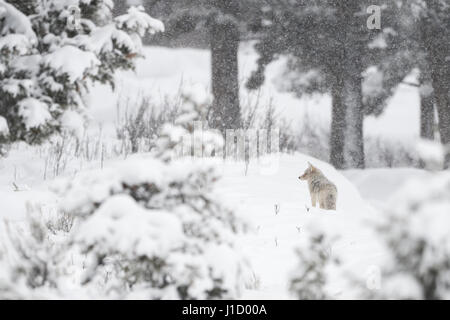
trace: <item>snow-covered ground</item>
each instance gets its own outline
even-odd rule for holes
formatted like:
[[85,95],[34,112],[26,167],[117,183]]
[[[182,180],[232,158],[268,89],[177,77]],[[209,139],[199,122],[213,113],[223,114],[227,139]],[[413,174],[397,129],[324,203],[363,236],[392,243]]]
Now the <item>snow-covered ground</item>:
[[[428,173],[420,170],[399,169],[367,170],[354,170],[342,173],[337,171],[329,165],[304,155],[298,154],[294,156],[283,155],[279,159],[279,170],[272,175],[264,175],[259,172],[257,163],[251,164],[246,176],[244,172],[244,164],[229,164],[225,166],[223,179],[220,183],[220,192],[229,197],[241,213],[252,222],[253,231],[242,239],[242,246],[251,259],[255,280],[259,285],[258,289],[246,291],[244,298],[261,299],[275,299],[288,298],[288,277],[298,261],[293,251],[303,241],[309,227],[314,226],[327,234],[338,235],[340,239],[335,242],[330,250],[345,261],[343,268],[349,270],[357,277],[364,279],[374,268],[381,269],[385,253],[380,246],[379,236],[374,233],[370,223],[379,221],[383,214],[383,206],[375,207],[370,204],[386,204],[394,193],[410,179],[419,178]],[[297,178],[307,166],[308,161],[319,167],[329,179],[337,185],[338,193],[337,212],[311,208],[309,192],[306,183]],[[352,298],[352,292],[343,282],[336,281],[330,285],[335,298]]]
[[[311,223],[326,231],[340,234],[341,239],[333,246],[332,250],[351,254],[354,258],[350,261],[355,272],[363,272],[377,261],[376,257],[381,253],[372,249],[376,245],[367,230],[361,227],[365,220],[378,213],[360,197],[356,188],[341,174],[327,164],[303,155],[283,156],[279,159],[279,170],[271,176],[259,173],[257,162],[250,165],[247,176],[244,175],[243,165],[236,164],[226,166],[223,179],[220,185],[220,192],[232,199],[244,216],[252,222],[253,231],[241,240],[244,250],[250,256],[256,279],[259,279],[260,287],[256,290],[248,290],[244,297],[259,299],[287,298],[287,283],[289,274],[297,262],[294,250],[304,238],[306,231]],[[307,161],[311,162],[322,170],[328,178],[337,185],[339,195],[336,212],[312,208],[306,183],[297,179],[307,167]],[[341,294],[342,289],[336,286],[336,297]]]
[[[379,268],[382,264],[384,252],[379,245],[379,240],[367,223],[380,218],[383,212],[370,204],[385,203],[398,187],[410,178],[421,177],[428,174],[420,170],[400,169],[392,169],[354,170],[342,173],[337,171],[328,164],[301,154],[275,156],[270,158],[272,163],[277,165],[279,169],[268,175],[257,161],[251,162],[246,173],[244,162],[225,162],[221,168],[223,177],[218,185],[218,191],[241,216],[250,222],[251,227],[249,233],[239,239],[239,244],[250,260],[252,269],[246,276],[247,288],[242,298],[257,299],[277,299],[290,298],[288,291],[288,278],[297,262],[294,250],[304,240],[310,226],[313,225],[328,234],[338,234],[339,238],[330,249],[335,255],[346,258],[344,268],[363,278],[374,266]],[[0,219],[19,220],[23,219],[26,213],[26,202],[37,203],[45,207],[53,207],[58,199],[48,190],[54,181],[43,181],[43,158],[29,156],[28,161],[18,161],[14,158],[3,160],[0,178],[1,183],[0,194],[2,205]],[[337,212],[311,208],[309,192],[306,183],[297,178],[306,169],[308,160],[320,168],[330,180],[336,183],[338,190]],[[348,287],[338,281],[330,284],[332,292],[336,298],[345,298],[352,297]],[[92,164],[88,167],[96,168],[98,164]],[[11,170],[16,167],[16,177]],[[14,182],[20,190],[15,191]]]
[[[330,250],[340,256],[345,256],[346,268],[363,277],[370,269],[383,263],[384,252],[380,249],[376,236],[367,225],[368,221],[376,221],[383,213],[382,209],[392,194],[410,178],[427,176],[428,172],[412,169],[386,169],[337,171],[328,164],[302,154],[273,156],[270,160],[278,166],[271,174],[266,173],[256,161],[251,161],[247,171],[243,162],[227,162],[222,165],[223,177],[218,186],[218,190],[240,215],[251,222],[251,231],[239,240],[243,251],[249,256],[252,267],[243,298],[268,299],[290,298],[287,289],[288,276],[297,263],[294,250],[302,240],[311,223],[330,234],[339,234],[340,238]],[[156,48],[145,48],[147,59],[138,63],[137,74],[120,74],[119,91],[113,93],[108,87],[98,86],[92,91],[87,100],[91,110],[93,127],[101,123],[107,140],[114,131],[116,116],[115,104],[119,95],[134,96],[140,93],[151,97],[157,101],[173,94],[179,89],[180,82],[199,83],[209,86],[209,52],[200,50]],[[0,220],[20,220],[24,218],[28,200],[45,206],[53,206],[58,199],[48,190],[53,181],[55,165],[49,163],[48,149],[20,145],[13,147],[8,158],[0,160]],[[387,134],[394,138],[405,139],[415,138],[418,134],[418,104],[417,91],[405,86],[399,89],[384,115],[379,118],[367,117],[365,130],[370,134]],[[271,99],[279,112],[299,122],[305,112],[321,123],[328,123],[330,102],[327,96],[300,100],[291,94],[278,91],[276,84],[282,73],[283,60],[272,64],[268,70],[268,79],[262,90],[264,102]],[[337,212],[311,208],[309,193],[305,182],[297,178],[307,167],[308,160],[322,170],[328,178],[338,186]],[[61,175],[71,177],[88,168],[99,168],[104,164],[97,160],[89,162],[68,157]],[[256,56],[250,45],[243,45],[240,52],[241,79],[243,83],[255,66]],[[338,281],[331,284],[331,290],[335,298],[352,297],[347,287]],[[244,100],[256,94],[241,90]]]

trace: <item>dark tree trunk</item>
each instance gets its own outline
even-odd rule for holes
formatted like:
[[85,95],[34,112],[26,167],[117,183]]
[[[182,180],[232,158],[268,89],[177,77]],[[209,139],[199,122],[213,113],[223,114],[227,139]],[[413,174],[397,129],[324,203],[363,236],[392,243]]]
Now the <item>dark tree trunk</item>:
[[427,95],[421,95],[420,106],[420,134],[421,138],[430,140],[434,140],[434,120],[435,116],[434,111],[434,107],[433,94]]
[[211,28],[211,52],[212,74],[212,91],[214,99],[213,106],[212,122],[215,129],[219,129],[223,132],[227,129],[235,129],[239,127],[240,121],[239,91],[238,70],[238,58],[239,32],[237,27],[233,22],[227,23],[215,23]]
[[430,12],[428,16],[420,21],[422,43],[425,51],[430,71],[434,95],[434,99],[438,115],[439,126],[439,132],[442,145],[446,149],[445,153],[444,166],[445,169],[450,168],[450,64],[448,60],[448,54],[450,51],[450,30],[446,25],[447,21],[440,21],[437,17],[443,13],[444,7],[441,7],[437,1],[430,1],[428,4]]
[[[357,67],[353,72],[345,73],[344,77],[342,103],[344,104],[345,112],[344,146],[344,159],[346,168],[364,168],[365,164],[364,149],[363,124],[364,117],[363,114],[362,91],[362,83],[361,74]],[[348,65],[347,68],[351,69],[352,67]]]
[[342,101],[341,96],[342,86],[337,83],[335,83],[332,89],[332,115],[330,137],[330,161],[333,166],[338,169],[342,169],[345,168],[344,153],[344,147],[345,135],[344,137],[345,129],[345,107]]
[[364,168],[364,148],[363,125],[364,115],[362,91],[362,56],[365,52],[364,43],[366,30],[361,35],[361,23],[363,23],[361,16],[357,14],[361,9],[360,2],[356,0],[350,1],[340,1],[336,3],[339,20],[339,27],[342,31],[339,41],[338,50],[340,56],[341,66],[337,75],[342,80],[341,99],[342,107],[345,111],[344,141],[343,146],[344,168]]
[[212,73],[212,92],[214,97],[212,115],[212,125],[224,133],[226,129],[237,129],[240,125],[239,85],[238,74],[238,50],[240,38],[240,33],[237,23],[233,17],[238,10],[238,2],[234,0],[222,0],[215,5],[221,10],[221,16],[214,19],[210,26],[211,55]]
[[[449,94],[450,90],[450,86],[444,86],[445,78],[443,79],[441,75],[437,74],[433,77],[433,83],[438,114],[439,124],[439,131],[442,145],[446,149],[444,163],[444,169],[450,168],[450,99]],[[447,81],[449,80],[447,77]]]

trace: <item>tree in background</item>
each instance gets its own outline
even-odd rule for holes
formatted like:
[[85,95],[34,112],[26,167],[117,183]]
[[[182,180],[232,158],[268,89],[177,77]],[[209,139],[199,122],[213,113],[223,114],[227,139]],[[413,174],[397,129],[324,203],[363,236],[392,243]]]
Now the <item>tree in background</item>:
[[[261,85],[264,80],[265,66],[282,54],[289,58],[284,79],[287,84],[286,89],[294,92],[299,96],[316,93],[329,93],[332,99],[332,116],[330,146],[330,162],[338,168],[351,167],[361,167],[364,161],[362,127],[363,115],[380,115],[400,83],[416,69],[420,70],[419,83],[414,85],[420,87],[421,101],[421,136],[429,139],[433,138],[434,121],[433,96],[431,88],[431,74],[419,30],[420,25],[414,17],[413,8],[409,2],[380,0],[367,2],[337,1],[266,1],[261,11],[262,38],[255,47],[260,54],[258,68],[248,83],[248,88],[255,88]],[[369,30],[366,26],[367,13],[365,8],[375,3],[381,7],[381,30]]]
[[406,2],[416,10],[419,26],[421,43],[430,73],[431,83],[433,90],[433,96],[437,109],[439,125],[439,130],[441,142],[446,150],[446,154],[444,164],[444,168],[450,168],[450,61],[450,0],[432,0],[430,1],[420,1]]
[[366,22],[367,16],[365,3],[358,1],[319,1],[279,1],[275,2],[267,1],[261,13],[263,29],[262,38],[255,47],[260,54],[257,68],[248,84],[248,88],[255,88],[261,85],[264,80],[264,71],[266,66],[281,54],[289,56],[288,69],[294,71],[291,86],[299,95],[329,92],[332,98],[331,149],[330,162],[338,168],[351,167],[364,168],[363,121],[364,108],[363,85],[363,72],[374,63],[375,51],[370,45],[382,31],[368,29]]
[[[450,77],[448,58],[450,34],[448,21],[450,2],[446,0],[428,1],[408,1],[400,0],[386,3],[386,7],[383,11],[383,25],[387,24],[390,36],[384,38],[387,50],[384,59],[380,59],[379,68],[383,75],[381,99],[391,94],[399,84],[404,83],[405,77],[415,70],[420,71],[416,83],[406,83],[418,87],[420,96],[420,137],[432,141],[435,137],[435,112],[437,108],[439,119],[439,130],[442,143],[445,147],[450,141],[448,137],[450,123],[448,101],[448,97]],[[449,161],[447,155],[446,167]]]
[[82,124],[82,118],[85,108],[83,97],[93,82],[108,83],[114,86],[114,72],[119,69],[134,69],[134,59],[141,54],[141,38],[147,32],[155,32],[164,30],[161,22],[148,16],[141,7],[131,7],[127,13],[112,20],[112,1],[106,0],[72,1],[70,7],[59,1],[35,1],[0,0],[0,121],[4,127],[2,138],[3,144],[21,140],[31,144],[40,143],[53,134],[71,126],[73,123]]
[[[419,88],[420,100],[420,137],[432,141],[435,137],[435,112],[437,108],[439,119],[439,130],[442,144],[447,146],[450,140],[448,129],[450,125],[448,98],[450,76],[448,58],[450,34],[448,21],[450,2],[446,0],[430,1],[408,1],[400,0],[385,4],[387,8],[383,12],[383,22],[388,22],[390,37],[384,39],[387,43],[387,56],[381,60],[379,67],[383,75],[381,97],[391,94],[404,79],[409,74],[415,70],[419,70],[418,83],[408,83]],[[445,166],[449,166],[448,155]]]
[[383,267],[383,283],[380,292],[376,293],[375,298],[388,299],[425,299],[429,300],[446,299],[450,298],[450,240],[448,231],[446,227],[450,223],[448,194],[450,193],[450,172],[440,172],[432,176],[407,183],[392,200],[392,204],[385,217],[384,221],[379,225],[378,229],[387,249],[387,260]]
[[209,23],[211,42],[212,93],[214,97],[213,106],[213,126],[223,132],[228,129],[237,129],[240,124],[239,90],[238,67],[238,51],[240,39],[240,35],[238,17],[241,13],[240,5],[240,1],[234,0],[214,0],[215,9],[219,11],[209,17]]
[[[432,84],[430,71],[423,42],[423,36],[420,31],[421,25],[418,21],[415,8],[407,2],[401,0],[389,3],[383,13],[383,23],[385,19],[388,24],[390,36],[381,40],[386,43],[387,49],[387,55],[380,61],[379,68],[383,75],[381,98],[392,94],[399,84],[406,84],[419,88],[420,100],[420,136],[425,139],[434,140],[435,120],[435,110]],[[417,82],[405,82],[404,78],[416,70],[419,71]],[[374,114],[379,114],[376,110]]]
[[238,54],[239,42],[250,24],[250,13],[259,1],[251,0],[207,0],[191,0],[187,1],[173,0],[143,0],[144,5],[152,12],[166,22],[167,30],[165,36],[175,38],[181,35],[185,36],[195,31],[205,34],[211,53],[211,87],[213,95],[212,124],[215,129],[220,129],[224,134],[226,129],[234,129],[239,127],[241,122],[241,113],[239,99]]

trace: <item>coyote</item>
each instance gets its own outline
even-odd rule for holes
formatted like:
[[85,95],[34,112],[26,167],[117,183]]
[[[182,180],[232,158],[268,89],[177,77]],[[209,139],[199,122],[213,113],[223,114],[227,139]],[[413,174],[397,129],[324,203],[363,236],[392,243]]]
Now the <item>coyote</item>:
[[299,177],[300,180],[306,180],[308,183],[311,198],[312,206],[315,208],[316,204],[317,199],[321,209],[332,210],[336,210],[337,193],[337,189],[335,185],[326,178],[320,170],[308,162],[309,167],[305,170],[304,174]]

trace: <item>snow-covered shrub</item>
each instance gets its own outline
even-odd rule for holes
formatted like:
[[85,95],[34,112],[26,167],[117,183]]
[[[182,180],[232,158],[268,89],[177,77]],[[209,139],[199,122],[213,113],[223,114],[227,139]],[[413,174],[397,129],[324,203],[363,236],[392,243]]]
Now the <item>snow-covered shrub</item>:
[[272,151],[268,147],[268,153],[274,153],[279,151],[288,153],[294,151],[298,148],[298,140],[292,128],[291,123],[286,120],[286,118],[282,117],[276,113],[276,109],[271,102],[262,115],[261,119],[257,125],[257,129],[263,129],[267,130],[267,140],[271,142],[272,131],[277,130],[279,134],[278,146],[274,147]]
[[160,137],[157,142],[155,150],[158,157],[166,161],[183,156],[208,157],[215,155],[218,158],[223,151],[224,143],[222,136],[218,130],[209,129],[208,124],[209,109],[211,98],[206,92],[204,87],[198,84],[183,89],[182,96],[183,103],[180,109],[180,114],[176,119],[174,125],[170,124],[165,124],[162,129]]
[[182,102],[181,94],[177,94],[173,99],[166,98],[160,106],[153,103],[151,97],[145,96],[139,96],[134,103],[131,98],[118,98],[117,105],[118,121],[116,128],[117,138],[125,144],[130,153],[143,152],[149,152],[156,146],[156,142],[165,124],[173,124],[179,115]]
[[292,123],[287,120],[283,118],[278,121],[277,128],[279,131],[279,151],[287,153],[291,153],[298,150],[299,149],[298,144],[298,140],[292,128]]
[[163,23],[148,16],[141,7],[131,7],[127,14],[112,19],[111,13],[113,2],[109,0],[40,1],[33,7],[22,6],[19,2],[0,0],[0,116],[6,120],[9,129],[8,142],[21,140],[31,144],[40,143],[53,133],[62,131],[67,124],[81,123],[73,120],[74,116],[85,113],[83,98],[93,82],[108,83],[114,86],[114,72],[119,69],[134,69],[134,59],[141,55],[141,37],[147,32],[163,31]]
[[381,289],[378,295],[383,298],[402,299],[450,299],[450,235],[449,231],[450,221],[450,172],[439,172],[434,178],[409,182],[392,200],[386,221],[379,228],[380,234],[385,241],[389,254],[389,262],[384,268]]
[[419,167],[420,163],[419,155],[411,143],[398,141],[394,139],[390,139],[386,137],[366,136],[365,139],[366,167],[370,168],[387,167],[391,168],[394,167]]
[[297,134],[297,151],[307,154],[324,161],[329,161],[330,153],[329,140],[330,138],[329,129],[322,124],[312,119],[306,114],[302,120],[299,130]]
[[[329,128],[321,123],[312,119],[306,114],[298,126],[295,131],[285,125],[279,125],[280,129],[280,145],[287,145],[288,147],[280,148],[280,150],[298,151],[312,156],[323,161],[329,162],[330,152],[329,140],[330,138]],[[407,141],[404,142],[393,139],[387,137],[367,135],[364,139],[364,147],[365,151],[366,167],[370,168],[387,167],[420,167],[421,160],[416,149],[413,144]]]
[[68,224],[61,224],[62,220],[57,219],[43,213],[39,207],[27,203],[27,217],[24,224],[9,222],[5,223],[2,241],[2,250],[0,250],[0,264],[3,269],[0,276],[0,299],[46,299],[59,296],[63,279],[69,275],[70,255],[68,251],[67,240],[73,222]]
[[[271,140],[271,136],[270,130],[278,130],[279,134],[279,147],[274,149],[274,153],[279,151],[289,153],[298,150],[298,138],[293,130],[292,123],[285,118],[278,115],[275,108],[270,101],[269,105],[264,107],[259,104],[259,98],[254,102],[249,97],[241,103],[242,108],[241,117],[241,121],[239,129],[244,130],[253,129],[260,130],[262,129],[267,130],[267,138],[269,142]],[[251,142],[247,142],[248,145]],[[271,150],[267,150],[269,153]]]
[[[187,140],[195,142],[193,121],[202,119],[202,109],[208,97],[200,92],[185,92],[182,112],[173,125],[166,125],[154,153],[139,157],[133,157],[112,167],[97,171],[87,172],[71,180],[63,180],[56,188],[62,195],[61,207],[63,211],[79,217],[73,232],[72,245],[78,247],[87,258],[86,269],[82,283],[87,286],[102,283],[104,292],[109,297],[125,297],[159,299],[205,299],[238,297],[241,287],[241,273],[246,263],[239,251],[234,237],[246,227],[235,214],[220,201],[220,196],[214,192],[214,183],[220,178],[213,161],[181,156],[176,150]],[[203,132],[201,150],[209,152],[212,143],[220,143],[222,137],[212,132]]]
[[298,264],[296,268],[293,272],[290,279],[290,290],[298,299],[305,300],[331,299],[332,297],[326,289],[328,278],[328,274],[330,267],[337,266],[340,262],[338,258],[333,256],[331,249],[333,239],[323,233],[315,231],[310,234],[305,244],[297,249]]
[[434,141],[425,139],[420,139],[416,144],[414,149],[420,161],[424,168],[431,170],[440,170],[444,165],[444,160],[445,148],[438,141]]

